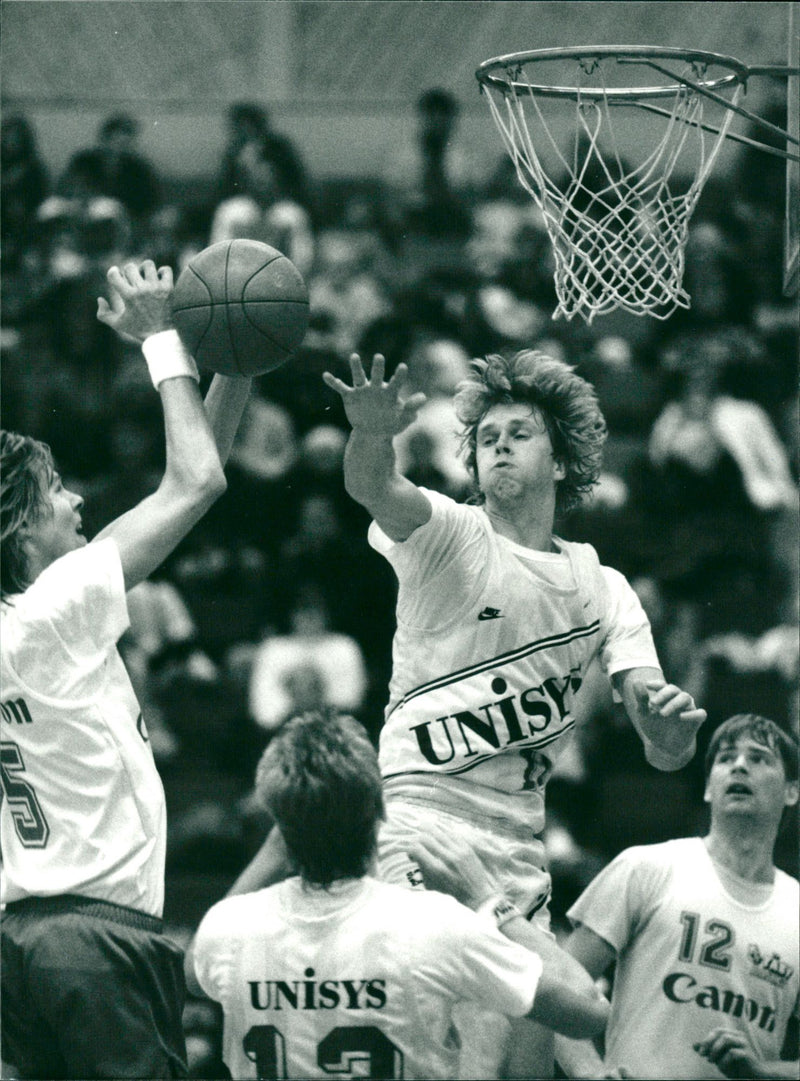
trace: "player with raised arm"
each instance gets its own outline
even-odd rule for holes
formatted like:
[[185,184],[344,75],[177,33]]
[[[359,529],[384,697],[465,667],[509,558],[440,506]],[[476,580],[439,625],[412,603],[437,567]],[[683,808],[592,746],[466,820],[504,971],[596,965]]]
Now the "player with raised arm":
[[2,721],[0,835],[2,842],[2,1054],[22,1076],[32,1078],[169,1078],[187,1074],[181,1017],[185,991],[180,950],[162,934],[166,832],[164,793],[140,709],[116,646],[129,621],[125,592],[150,575],[227,487],[223,470],[249,390],[249,379],[215,377],[203,408],[195,362],[186,354],[171,323],[172,271],[147,261],[108,270],[110,302],[100,297],[97,317],[122,335],[140,342],[163,408],[166,443],[166,467],[157,489],[88,543],[81,529],[82,498],[64,487],[46,444],[9,431],[1,432],[2,514]]
[[[591,545],[566,542],[554,533],[556,515],[577,506],[598,480],[606,428],[593,389],[567,365],[529,349],[510,357],[493,356],[474,362],[471,378],[461,384],[454,402],[463,428],[466,463],[475,483],[476,505],[460,505],[439,493],[415,486],[397,470],[392,438],[412,423],[424,396],[404,396],[406,369],[402,364],[386,383],[384,358],[376,355],[368,378],[357,355],[351,357],[352,387],[327,373],[324,381],[341,396],[352,429],[345,454],[346,489],[373,517],[368,539],[392,564],[399,582],[390,697],[379,743],[387,803],[387,819],[379,841],[380,873],[390,881],[418,885],[407,851],[409,839],[437,820],[468,840],[503,893],[525,914],[546,926],[550,886],[542,840],[545,784],[574,724],[570,705],[591,660],[597,656],[643,742],[647,758],[656,768],[674,770],[686,764],[694,754],[696,732],[706,715],[683,690],[663,678],[648,623],[637,596],[621,574],[601,565]],[[506,1068],[542,1078],[552,1072],[552,1044],[524,1050],[521,1037],[513,1041],[521,1061]],[[490,1067],[475,1062],[476,1076]]]
[[783,815],[798,799],[798,742],[772,721],[750,713],[729,718],[714,731],[707,753],[705,798],[711,817],[708,834],[623,850],[590,884],[567,914],[576,926],[565,947],[597,978],[616,961],[611,1016],[605,1040],[605,1063],[589,1042],[556,1041],[559,1063],[569,1077],[632,1076],[638,1078],[799,1078],[797,1034],[800,1011],[800,883],[774,865],[773,852]]
[[[517,911],[499,905],[485,873],[467,848],[449,854],[449,880],[457,883],[463,870],[465,899],[487,911],[479,915],[435,890],[413,893],[373,877],[377,832],[383,812],[382,782],[375,750],[361,724],[332,712],[310,713],[291,719],[272,740],[258,766],[255,793],[272,815],[294,868],[293,876],[266,889],[227,897],[206,913],[186,960],[189,986],[195,974],[200,987],[224,1008],[224,1059],[234,1078],[398,1077],[448,1081],[456,1075],[458,1052],[451,1032],[453,1004],[465,1000],[515,1016],[528,1015],[562,1033],[592,1035],[603,1031],[608,1005],[583,969],[540,932],[538,938]],[[523,946],[514,941],[513,925],[521,925]],[[542,946],[540,955],[524,947]]]

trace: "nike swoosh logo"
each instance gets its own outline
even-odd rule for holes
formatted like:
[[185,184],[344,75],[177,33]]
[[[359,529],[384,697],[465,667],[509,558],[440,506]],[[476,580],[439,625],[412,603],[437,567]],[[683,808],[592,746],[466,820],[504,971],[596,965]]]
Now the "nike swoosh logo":
[[502,611],[492,608],[486,608],[478,614],[478,620],[483,621],[493,619],[502,618]]

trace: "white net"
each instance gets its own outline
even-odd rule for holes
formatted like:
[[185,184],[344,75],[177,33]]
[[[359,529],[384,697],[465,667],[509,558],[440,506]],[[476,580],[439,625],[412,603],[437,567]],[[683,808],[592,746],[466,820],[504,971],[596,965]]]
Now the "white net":
[[[540,83],[534,85],[523,63],[511,67],[501,85],[484,83],[491,112],[522,184],[540,208],[554,249],[557,306],[552,318],[580,315],[587,321],[616,309],[665,319],[678,307],[688,308],[691,300],[682,285],[688,223],[734,114],[729,108],[716,109],[713,128],[704,118],[708,99],[690,87],[675,85],[673,94],[662,93],[656,99],[625,97],[606,87],[603,68],[610,60],[577,63],[577,71],[592,84],[583,89],[578,79],[573,94],[547,95]],[[569,127],[576,132],[571,153],[562,150],[556,137],[558,110],[570,109]],[[620,136],[634,111],[648,121],[641,138],[628,139],[624,154],[620,148]],[[736,104],[743,88],[739,83],[729,87],[727,101]],[[703,76],[694,64],[688,69],[693,80]],[[637,164],[628,159],[638,154]]]

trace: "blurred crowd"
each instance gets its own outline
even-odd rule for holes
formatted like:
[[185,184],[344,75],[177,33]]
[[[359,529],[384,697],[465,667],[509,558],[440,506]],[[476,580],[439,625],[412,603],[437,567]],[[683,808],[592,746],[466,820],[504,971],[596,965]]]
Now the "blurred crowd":
[[[735,712],[757,712],[798,730],[798,432],[796,300],[781,293],[784,163],[752,148],[742,149],[732,170],[709,181],[690,226],[684,282],[693,303],[663,322],[614,313],[591,323],[555,321],[550,247],[541,218],[505,158],[476,163],[461,139],[458,100],[446,90],[431,87],[416,101],[416,136],[396,149],[380,175],[322,182],[308,172],[301,146],[273,127],[265,107],[242,101],[227,111],[228,141],[220,161],[209,161],[203,197],[155,169],[139,149],[137,118],[117,113],[103,120],[94,146],[77,149],[60,176],[51,174],[26,115],[6,108],[2,126],[2,425],[48,441],[68,483],[86,497],[85,526],[89,535],[155,487],[163,451],[159,406],[135,347],[126,345],[94,317],[109,265],[148,257],[179,272],[192,255],[214,241],[246,236],[276,246],[297,264],[309,286],[311,318],[304,344],[286,366],[258,379],[228,468],[229,491],[153,579],[131,593],[131,627],[121,646],[142,704],[165,783],[170,817],[166,916],[190,926],[222,893],[257,845],[264,822],[250,799],[255,763],[273,732],[295,711],[330,703],[357,716],[377,740],[390,670],[396,585],[389,567],[366,543],[366,515],[343,491],[342,461],[348,429],[339,399],[321,380],[323,370],[345,376],[350,352],[385,354],[389,373],[402,361],[428,402],[398,445],[402,470],[415,482],[460,498],[468,495],[450,397],[474,356],[534,346],[569,362],[596,387],[610,430],[603,477],[592,502],[561,524],[562,536],[595,544],[601,559],[629,577],[649,614],[667,678],[690,690],[709,713],[696,762],[675,776],[648,768],[635,733],[616,726],[605,681],[591,673],[584,686],[580,735],[551,782],[548,845],[554,872],[556,920],[595,872],[622,848],[700,830],[700,762],[713,727]],[[791,837],[778,852],[787,870],[798,874]]]

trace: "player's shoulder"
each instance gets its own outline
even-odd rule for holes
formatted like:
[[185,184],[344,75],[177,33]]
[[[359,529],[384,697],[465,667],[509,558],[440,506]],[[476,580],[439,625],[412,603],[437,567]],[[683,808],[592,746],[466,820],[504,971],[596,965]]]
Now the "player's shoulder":
[[109,537],[66,553],[47,566],[30,586],[23,592],[13,597],[11,603],[4,605],[3,610],[6,618],[23,622],[49,617],[60,601],[72,599],[79,600],[92,587],[102,587],[122,584],[120,555],[115,542]]
[[405,541],[398,543],[390,540],[375,520],[370,523],[369,538],[371,545],[384,554],[401,551],[411,551],[421,544],[425,544],[431,537],[442,538],[450,535],[462,537],[465,530],[487,531],[481,520],[486,518],[479,507],[460,503],[448,496],[435,490],[419,486],[418,491],[426,498],[431,510],[430,517],[413,531]]
[[478,505],[460,502],[440,491],[420,486],[420,489],[428,499],[434,509],[445,513],[477,518],[482,515],[482,510]]
[[474,913],[451,896],[434,890],[424,889],[411,889],[397,884],[371,879],[370,883],[373,893],[373,898],[379,897],[387,909],[399,913],[405,925],[414,925],[419,932],[432,932],[441,933],[442,927],[455,922],[470,921],[476,918]]
[[796,878],[779,868],[776,868],[776,876],[775,878],[776,890],[792,900],[794,911],[800,903],[800,881]]
[[649,844],[631,846],[621,851],[612,862],[619,866],[626,866],[634,870],[668,872],[678,866],[686,866],[702,860],[704,851],[701,839],[696,837],[685,837]]
[[223,930],[227,935],[241,934],[246,936],[253,927],[263,922],[266,914],[277,901],[277,888],[273,886],[259,890],[224,898],[214,904],[207,910],[200,923],[199,935],[214,936]]

